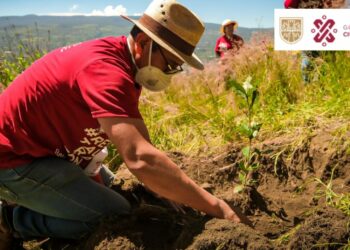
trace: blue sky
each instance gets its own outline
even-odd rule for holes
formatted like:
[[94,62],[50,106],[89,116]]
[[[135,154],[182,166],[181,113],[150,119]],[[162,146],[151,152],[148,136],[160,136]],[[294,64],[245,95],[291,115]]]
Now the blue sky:
[[[151,0],[61,0],[0,0],[0,16],[23,15],[31,14],[46,15],[50,14],[59,15],[71,15],[75,14],[98,15],[115,15],[119,13],[130,15],[142,13],[147,7]],[[283,8],[283,0],[252,0],[248,1],[230,0],[177,0],[181,3],[188,7],[198,15],[204,22],[221,23],[224,19],[228,18],[237,20],[242,27],[273,27],[273,16],[275,8]]]

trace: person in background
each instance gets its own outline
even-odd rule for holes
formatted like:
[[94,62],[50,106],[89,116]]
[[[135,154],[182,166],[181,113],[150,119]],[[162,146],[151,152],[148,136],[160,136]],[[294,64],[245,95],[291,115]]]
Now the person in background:
[[[103,182],[111,178],[89,178],[91,174],[95,177],[103,158],[103,150],[110,142],[114,144],[129,170],[151,191],[173,202],[183,204],[213,216],[235,222],[249,222],[238,208],[229,206],[225,201],[214,196],[199,186],[176,165],[168,156],[153,145],[139,109],[139,98],[142,90],[159,91],[164,90],[169,85],[174,74],[181,72],[183,63],[200,70],[204,69],[204,65],[194,52],[205,28],[201,20],[187,8],[174,0],[153,0],[139,20],[134,20],[124,17],[134,24],[129,36],[99,38],[56,49],[35,62],[14,80],[0,96],[0,198],[12,204],[0,206],[0,250],[7,250],[13,247],[15,239],[28,239],[46,237],[65,239],[80,239],[87,234],[92,232],[102,218],[109,215],[125,215],[130,213],[131,207],[129,202],[121,195],[108,187],[108,183]],[[87,174],[84,169],[93,163]]]
[[[298,0],[300,1],[294,0],[290,0],[288,1],[297,2],[297,4],[298,4],[296,8],[309,9],[309,8],[316,9],[323,9],[336,8],[334,9],[341,8],[346,8],[347,6],[347,0]],[[296,4],[295,2],[294,5]]]
[[[347,7],[347,0],[284,0],[284,7],[288,9],[299,9],[297,8],[306,9],[315,9],[338,8],[342,8]],[[301,68],[302,78],[305,84],[310,83],[313,77],[312,74],[314,72],[315,66],[316,61],[321,57],[321,51],[301,51]]]
[[243,46],[244,42],[243,38],[236,34],[234,34],[234,31],[237,30],[238,24],[237,22],[229,19],[227,19],[223,21],[223,22],[220,29],[220,33],[223,34],[222,36],[217,39],[215,48],[215,52],[216,56],[220,58],[224,56],[227,52],[231,50],[231,52],[235,53]]

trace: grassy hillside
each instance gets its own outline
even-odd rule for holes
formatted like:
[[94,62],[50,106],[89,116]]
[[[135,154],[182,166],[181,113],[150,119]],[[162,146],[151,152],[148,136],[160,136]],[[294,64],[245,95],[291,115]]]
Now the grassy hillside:
[[[314,63],[315,68],[311,74],[312,82],[306,85],[302,80],[300,66],[301,56],[299,52],[282,52],[274,51],[270,36],[257,35],[252,37],[251,42],[244,47],[238,55],[229,56],[223,61],[211,60],[206,63],[204,73],[189,69],[174,78],[173,83],[165,92],[157,93],[143,92],[140,107],[154,142],[159,148],[168,151],[180,151],[189,154],[197,154],[203,152],[215,152],[227,143],[242,141],[240,127],[245,118],[241,99],[232,91],[233,84],[242,84],[248,76],[252,77],[252,84],[259,90],[260,94],[254,107],[254,116],[252,120],[262,124],[262,130],[258,139],[265,139],[275,135],[299,132],[304,135],[312,133],[315,127],[334,122],[341,123],[343,131],[339,130],[340,136],[345,131],[349,130],[350,108],[350,70],[350,56],[350,52],[324,52]],[[41,48],[39,36],[17,33],[8,44],[18,46],[16,51],[8,52],[6,46],[0,48],[0,87],[5,88],[21,72],[35,60],[45,54],[45,49]],[[87,23],[82,21],[82,17],[71,17],[77,24],[92,28],[88,25],[107,27],[104,21],[109,20],[112,29],[119,19],[113,18],[102,19],[93,17],[86,19],[95,22]],[[65,22],[56,24],[53,16],[51,22],[47,21],[46,25],[58,26],[57,31],[61,29],[66,25],[70,33],[56,33],[67,37],[75,33],[68,28],[69,22],[64,18],[57,19]],[[208,25],[207,36],[215,34],[216,25]],[[117,25],[121,30],[131,28],[127,22],[119,20],[125,26]],[[14,30],[26,29],[22,26],[16,26]],[[213,41],[204,39],[202,43]],[[40,26],[40,22],[37,29],[40,35]],[[28,20],[22,20],[24,25]],[[348,148],[350,154],[350,142]]]
[[[182,74],[175,77],[172,86],[165,92],[155,94],[145,91],[141,99],[141,108],[155,143],[164,150],[178,150],[186,152],[198,153],[207,147],[212,149],[239,139],[238,127],[242,119],[241,103],[232,90],[232,82],[242,84],[248,76],[252,76],[252,84],[260,90],[259,102],[255,107],[256,120],[263,123],[263,134],[284,133],[300,129],[307,129],[311,126],[326,122],[330,119],[338,119],[347,121],[350,117],[350,72],[346,69],[350,68],[350,59],[349,52],[324,52],[315,62],[315,69],[312,74],[312,83],[304,84],[301,77],[300,64],[300,53],[274,51],[270,36],[257,35],[252,37],[250,44],[245,46],[238,55],[226,57],[225,61],[219,62],[215,59],[206,63],[206,71],[200,72],[188,69]],[[16,33],[8,42],[8,46],[18,46],[16,51],[8,52],[6,46],[2,46],[0,50],[0,85],[4,88],[21,72],[30,65],[33,61],[42,56],[45,52],[40,43],[40,23],[38,23],[37,30],[39,36],[23,33]],[[50,18],[43,17],[48,26],[57,26],[57,32],[64,27],[71,33],[56,33],[68,37],[73,34],[74,26],[71,31],[67,26],[75,19],[77,24],[89,27],[94,22],[96,27],[107,27],[106,19],[113,28],[114,23],[120,23],[117,27],[126,29],[130,28],[129,24],[116,18],[86,18],[92,22],[81,21],[86,17],[72,17],[71,22],[67,19],[54,17]],[[28,16],[22,18],[16,18],[18,27],[13,28],[16,32],[25,28],[24,24],[33,18],[40,21],[42,17]],[[216,25],[208,25],[207,36],[214,36]],[[213,41],[203,39],[202,43]],[[60,20],[57,25],[55,20]]]
[[215,151],[226,143],[240,141],[239,126],[245,118],[242,107],[242,101],[233,91],[231,82],[243,83],[248,76],[252,76],[252,84],[259,89],[258,103],[254,108],[254,116],[253,120],[263,124],[262,128],[261,139],[280,134],[300,132],[309,133],[316,127],[339,120],[343,126],[344,131],[349,130],[350,108],[350,72],[346,69],[350,67],[350,52],[325,52],[315,65],[315,69],[312,73],[313,82],[305,85],[301,78],[300,63],[300,53],[282,52],[274,52],[271,46],[263,44],[256,44],[245,48],[240,54],[229,58],[222,64],[215,61],[208,63],[204,72],[190,71],[176,77],[171,87],[162,94],[156,94],[145,92],[141,106],[147,123],[150,127],[151,134],[157,144],[165,150],[177,150],[188,153]]

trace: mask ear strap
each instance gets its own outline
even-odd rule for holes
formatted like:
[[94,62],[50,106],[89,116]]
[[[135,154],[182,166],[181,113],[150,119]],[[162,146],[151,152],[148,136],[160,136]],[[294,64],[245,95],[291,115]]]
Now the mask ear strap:
[[151,66],[151,60],[152,52],[153,44],[153,40],[151,40],[149,52],[149,58],[148,65]]
[[139,69],[136,63],[133,55],[132,52],[130,42],[128,37],[127,39],[127,43],[129,51],[130,52],[132,61],[135,66],[137,70]]

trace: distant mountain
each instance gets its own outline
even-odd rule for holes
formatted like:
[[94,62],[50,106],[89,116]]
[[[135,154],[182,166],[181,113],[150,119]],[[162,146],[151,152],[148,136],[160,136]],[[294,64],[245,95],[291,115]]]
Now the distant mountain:
[[[105,36],[112,36],[127,35],[132,27],[132,24],[120,17],[103,17],[81,16],[47,16],[28,15],[24,16],[14,16],[0,17],[0,45],[3,50],[16,50],[20,41],[30,43],[45,50],[49,50],[69,44]],[[220,25],[212,23],[205,23],[206,30],[195,52],[204,60],[212,58],[214,54],[213,50],[216,40],[220,36],[219,31]],[[245,41],[249,41],[253,33],[262,32],[273,35],[273,29],[267,29],[247,28],[239,27],[237,33],[243,37]],[[139,17],[132,17],[136,19]]]

